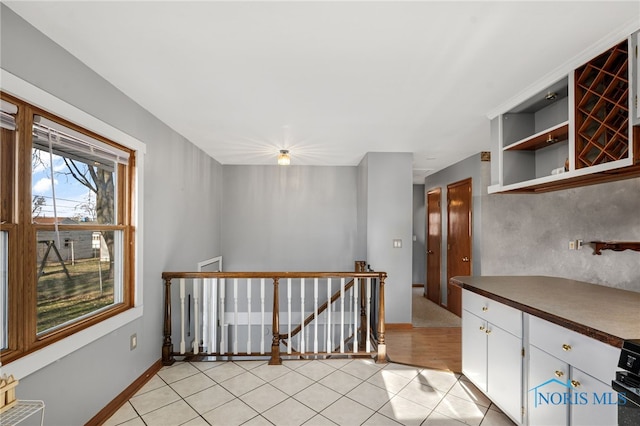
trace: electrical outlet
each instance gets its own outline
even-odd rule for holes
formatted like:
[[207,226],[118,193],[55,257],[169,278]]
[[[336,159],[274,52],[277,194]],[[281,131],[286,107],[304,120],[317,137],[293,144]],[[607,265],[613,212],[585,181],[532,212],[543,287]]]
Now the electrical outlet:
[[131,351],[135,349],[136,349],[137,345],[137,333],[136,335],[135,333],[130,336],[130,349]]
[[575,242],[574,240],[570,240],[569,243],[569,250],[575,250],[576,247]]

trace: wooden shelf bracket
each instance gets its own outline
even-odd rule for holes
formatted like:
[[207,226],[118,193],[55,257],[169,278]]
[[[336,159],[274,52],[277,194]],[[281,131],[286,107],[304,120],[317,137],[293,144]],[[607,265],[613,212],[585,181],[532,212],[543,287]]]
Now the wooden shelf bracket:
[[603,241],[592,241],[591,243],[594,247],[594,255],[602,255],[601,250],[609,250],[618,251],[631,250],[640,252],[640,242],[621,242],[611,241],[607,242]]

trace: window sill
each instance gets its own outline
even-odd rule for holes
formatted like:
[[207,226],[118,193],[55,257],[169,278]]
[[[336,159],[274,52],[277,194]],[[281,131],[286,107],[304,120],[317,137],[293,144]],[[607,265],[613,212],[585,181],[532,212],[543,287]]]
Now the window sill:
[[88,345],[113,332],[131,322],[143,316],[143,306],[136,306],[122,313],[83,330],[30,354],[20,358],[2,367],[2,374],[12,375],[17,378],[22,379],[47,366],[83,347]]

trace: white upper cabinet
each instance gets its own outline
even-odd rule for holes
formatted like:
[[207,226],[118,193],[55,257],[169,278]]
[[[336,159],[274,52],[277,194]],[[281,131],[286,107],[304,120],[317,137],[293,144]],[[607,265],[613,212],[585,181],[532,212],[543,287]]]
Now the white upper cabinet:
[[[492,118],[491,135],[497,156],[498,167],[491,170],[499,175],[492,178],[493,185],[488,188],[490,193],[511,191],[532,192],[545,191],[595,182],[599,179],[610,180],[612,171],[620,178],[640,175],[640,163],[638,154],[634,149],[634,124],[640,124],[640,112],[635,103],[638,91],[639,65],[635,51],[638,41],[638,34],[634,34],[568,71],[566,75],[543,86],[535,93]],[[640,137],[636,133],[636,146]]]

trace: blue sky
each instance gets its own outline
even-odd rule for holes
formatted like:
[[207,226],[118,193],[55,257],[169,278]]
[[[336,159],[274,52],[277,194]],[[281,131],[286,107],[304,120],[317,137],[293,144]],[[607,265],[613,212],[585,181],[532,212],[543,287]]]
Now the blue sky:
[[[86,216],[86,213],[80,210],[78,206],[87,202],[89,194],[91,193],[92,200],[96,200],[94,194],[88,189],[71,176],[64,175],[68,170],[62,158],[54,154],[53,159],[54,181],[58,217],[72,217],[78,215]],[[49,153],[41,151],[41,157],[42,163],[35,166],[33,170],[32,179],[32,196],[41,196],[45,197],[45,203],[40,213],[40,217],[54,217],[53,194],[51,176],[51,170]]]

